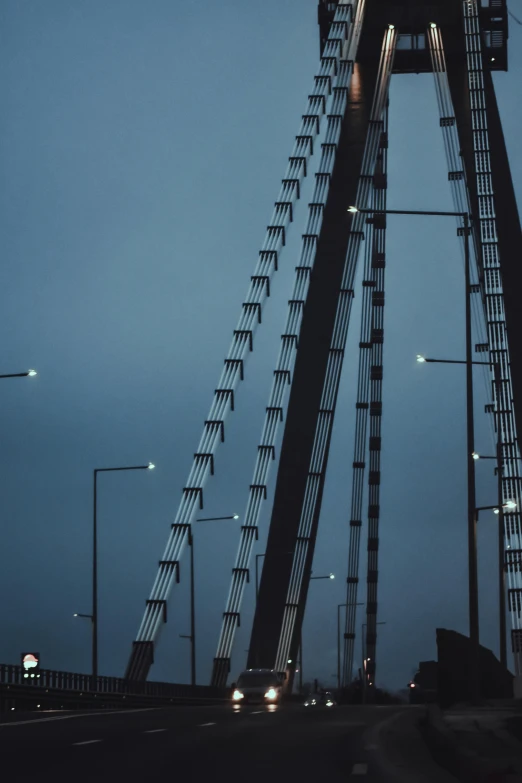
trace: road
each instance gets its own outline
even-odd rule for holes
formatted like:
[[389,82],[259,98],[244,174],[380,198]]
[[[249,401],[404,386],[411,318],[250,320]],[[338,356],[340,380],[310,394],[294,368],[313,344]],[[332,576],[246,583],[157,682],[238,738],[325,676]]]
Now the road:
[[345,783],[350,780],[382,783],[386,780],[372,762],[372,748],[364,737],[368,729],[404,708],[390,707],[362,707],[306,708],[300,704],[279,707],[180,707],[97,713],[29,713],[24,715],[0,714],[0,765],[2,780],[20,783],[44,779],[58,783],[64,781],[105,783],[180,779],[185,783],[238,780],[250,783],[278,783],[282,781]]

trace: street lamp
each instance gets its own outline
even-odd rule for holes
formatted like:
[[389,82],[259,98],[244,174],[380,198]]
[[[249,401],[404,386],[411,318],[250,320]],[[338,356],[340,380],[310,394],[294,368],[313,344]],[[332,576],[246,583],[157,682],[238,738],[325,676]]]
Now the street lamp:
[[345,603],[337,605],[337,687],[339,692],[341,688],[341,655],[340,632],[340,610],[342,607],[355,606],[359,606],[364,605],[364,602],[360,602],[356,603]]
[[93,689],[96,689],[98,670],[98,619],[97,576],[97,474],[101,472],[129,471],[134,470],[149,470],[154,469],[155,465],[149,462],[147,465],[104,468],[94,469],[93,474],[93,561],[92,572],[93,576],[92,619],[92,665]]
[[311,575],[310,580],[319,579],[331,579],[331,580],[335,579],[335,575],[332,573],[330,573],[330,574],[322,576],[318,576],[314,577],[312,576]]
[[[469,606],[470,644],[470,660],[469,664],[472,696],[473,703],[478,701],[480,689],[479,680],[479,633],[478,588],[475,510],[475,481],[473,453],[474,447],[472,349],[471,302],[470,296],[471,290],[470,251],[471,216],[467,212],[361,209],[356,206],[350,206],[347,212],[371,215],[367,223],[384,224],[386,215],[431,216],[461,218],[463,223],[462,231],[464,235],[465,269],[465,291],[466,295],[465,310],[466,350],[466,377],[467,417],[468,529]],[[417,362],[434,361],[418,355]]]
[[[188,542],[190,549],[190,626],[191,630],[189,635],[180,635],[180,638],[190,639],[191,648],[191,686],[195,688],[196,682],[196,629],[195,606],[195,581],[194,558],[194,537],[192,527],[189,525],[189,533]],[[226,516],[195,519],[196,522],[222,521],[225,520],[235,520],[239,519],[239,514],[235,514]]]
[[[361,633],[362,655],[362,664],[363,686],[361,697],[362,699],[362,703],[366,703],[366,682],[367,678],[366,673],[366,663],[371,659],[366,658],[365,651],[365,644],[364,631],[363,629],[367,627],[368,623],[363,623],[361,627]],[[386,620],[381,622],[377,622],[376,625],[381,625],[386,624]]]
[[[505,615],[504,533],[503,509],[517,507],[503,503],[502,470],[503,461],[502,454],[502,432],[500,408],[501,392],[501,368],[498,362],[484,362],[474,361],[469,357],[465,360],[447,360],[428,358],[418,355],[416,360],[428,363],[465,364],[468,374],[474,365],[493,367],[494,375],[494,382],[497,389],[497,421],[496,425],[497,435],[496,451],[497,471],[497,489],[498,505],[492,508],[499,516],[498,538],[499,562],[500,659],[503,666],[507,666]],[[472,521],[468,537],[470,585],[470,639],[471,651],[474,666],[470,667],[472,683],[472,696],[476,701],[479,696],[479,629],[477,531],[478,509],[474,508]],[[474,464],[481,456],[473,449],[473,441],[468,438],[468,464],[473,470],[473,485],[475,484],[474,471]],[[473,585],[473,600],[472,602],[471,578],[474,574]],[[490,507],[483,507],[484,511]]]
[[[299,660],[299,690],[302,695],[303,671],[303,663],[302,659],[303,651],[302,628],[301,624],[300,635]],[[332,573],[322,576],[315,576],[317,577],[310,576],[309,578],[310,580],[317,579],[326,579],[333,580],[336,576]]]
[[0,379],[8,378],[23,377],[33,377],[37,375],[37,371],[36,371],[32,369],[22,373],[6,374],[0,374]]
[[[501,665],[507,669],[506,627],[505,612],[505,568],[504,563],[505,553],[504,530],[503,509],[517,509],[517,504],[513,501],[508,501],[497,506],[483,506],[475,508],[475,514],[476,520],[478,523],[479,511],[492,510],[494,514],[499,515],[498,548],[499,582],[499,634],[500,638],[499,647],[499,654]],[[502,469],[498,467],[499,475]]]

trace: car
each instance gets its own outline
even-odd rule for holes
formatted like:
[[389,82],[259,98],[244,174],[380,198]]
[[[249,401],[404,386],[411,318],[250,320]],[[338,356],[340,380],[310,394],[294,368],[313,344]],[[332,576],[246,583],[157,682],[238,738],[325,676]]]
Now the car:
[[239,677],[237,683],[233,684],[232,700],[234,704],[256,703],[275,704],[279,703],[281,699],[283,691],[283,675],[271,669],[250,669],[242,672]]
[[335,700],[333,696],[330,692],[323,692],[310,695],[304,703],[304,706],[310,707],[319,706],[323,706],[328,707],[337,706],[337,702]]

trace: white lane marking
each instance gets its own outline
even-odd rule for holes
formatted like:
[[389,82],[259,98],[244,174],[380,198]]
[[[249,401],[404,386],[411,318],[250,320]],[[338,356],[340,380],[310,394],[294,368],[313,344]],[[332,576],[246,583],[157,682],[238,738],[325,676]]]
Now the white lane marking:
[[253,715],[257,714],[261,714],[265,712],[263,711],[252,711],[251,714]]
[[155,729],[149,730],[144,731],[144,733],[153,733],[162,732],[166,731],[166,728],[159,728]]
[[73,743],[73,745],[78,746],[82,745],[86,745],[96,743],[98,743],[102,741],[101,739],[96,739],[92,740],[84,741],[81,742]]
[[216,725],[214,722],[210,722],[208,723],[200,724],[200,727],[206,727]]
[[141,709],[94,712],[75,714],[77,713],[44,718],[36,718],[32,720],[16,721],[4,723],[0,723],[0,727],[16,726],[41,723],[53,721],[70,719],[84,717],[89,717],[99,715],[107,715],[137,713],[135,712],[149,711],[162,708],[139,708]]
[[368,766],[368,765],[364,763],[354,764],[352,771],[352,775],[360,775],[367,774]]

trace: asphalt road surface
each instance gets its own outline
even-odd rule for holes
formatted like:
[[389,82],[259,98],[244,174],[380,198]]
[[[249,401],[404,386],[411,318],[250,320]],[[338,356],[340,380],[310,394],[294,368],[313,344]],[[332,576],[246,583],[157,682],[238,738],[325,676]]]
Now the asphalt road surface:
[[247,706],[236,709],[231,705],[215,707],[181,707],[94,713],[45,712],[20,714],[8,713],[0,714],[0,777],[2,782],[25,783],[29,781],[118,783],[180,780],[184,783],[201,783],[205,781],[244,781],[248,783],[346,783],[351,780],[384,783],[387,779],[372,761],[372,747],[365,736],[369,729],[405,707],[362,707],[358,706],[309,708],[299,705],[277,707]]

